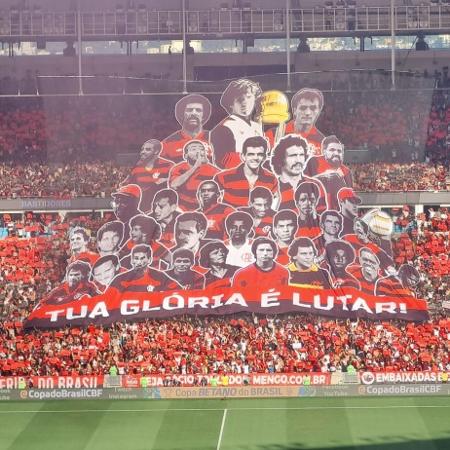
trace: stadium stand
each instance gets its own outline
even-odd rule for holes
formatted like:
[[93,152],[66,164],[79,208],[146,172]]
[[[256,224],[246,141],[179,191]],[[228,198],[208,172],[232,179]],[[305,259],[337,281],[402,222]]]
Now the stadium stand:
[[[384,322],[331,320],[310,316],[233,316],[225,318],[184,317],[168,320],[150,320],[133,324],[119,322],[108,328],[90,325],[86,329],[70,328],[48,331],[23,332],[23,322],[39,301],[63,279],[65,267],[70,258],[67,233],[77,225],[90,230],[87,252],[96,252],[95,232],[111,217],[99,218],[96,214],[67,218],[57,214],[32,214],[21,220],[4,213],[0,226],[0,375],[58,375],[107,373],[112,365],[118,366],[120,374],[186,374],[272,372],[347,372],[349,365],[361,371],[399,370],[403,371],[450,370],[448,339],[450,324],[443,307],[450,297],[450,215],[443,208],[426,214],[396,218],[393,248],[396,265],[411,264],[421,273],[417,296],[428,300],[432,319],[425,323]],[[0,198],[48,197],[65,199],[86,196],[110,197],[130,169],[116,162],[120,153],[135,153],[150,136],[161,140],[178,128],[172,110],[179,96],[151,97],[86,97],[43,98],[5,98],[0,109]],[[317,126],[325,135],[335,134],[344,141],[346,148],[370,152],[370,162],[351,165],[355,190],[370,192],[419,191],[448,191],[450,184],[448,169],[450,111],[448,70],[435,75],[435,90],[419,89],[412,96],[409,91],[377,91],[381,87],[376,77],[354,74],[334,82],[335,92],[326,92],[325,106]],[[25,78],[3,77],[0,86],[1,94],[39,94],[39,78],[29,73]],[[215,110],[209,124],[218,124],[226,114]],[[421,87],[419,78],[410,77],[407,88]]]

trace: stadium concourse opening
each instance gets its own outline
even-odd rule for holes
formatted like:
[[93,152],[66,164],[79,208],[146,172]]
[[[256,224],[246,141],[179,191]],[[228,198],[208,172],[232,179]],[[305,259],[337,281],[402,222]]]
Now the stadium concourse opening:
[[[0,449],[217,449],[446,449],[450,447],[447,414],[449,407],[450,278],[449,77],[446,69],[438,77],[376,70],[323,70],[194,82],[140,76],[27,74],[31,85],[2,79],[0,114],[0,394]],[[174,25],[172,15],[166,15],[167,33]],[[79,26],[88,24],[90,16],[79,16]],[[187,51],[179,56],[186,71]],[[166,54],[173,70],[176,56]]]

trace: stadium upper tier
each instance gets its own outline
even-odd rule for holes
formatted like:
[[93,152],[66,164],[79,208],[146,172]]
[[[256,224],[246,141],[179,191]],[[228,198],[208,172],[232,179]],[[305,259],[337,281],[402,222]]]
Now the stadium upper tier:
[[[207,39],[242,36],[265,37],[285,36],[287,23],[286,4],[281,1],[275,9],[273,2],[266,1],[254,2],[202,2],[198,0],[188,3],[185,12],[185,30],[191,38]],[[122,36],[136,39],[152,36],[179,38],[183,32],[183,11],[179,1],[169,1],[159,5],[141,3],[128,7],[110,2],[82,2],[80,12],[82,37],[97,40]],[[289,14],[290,32],[309,36],[388,35],[391,28],[391,8],[388,2],[380,0],[369,5],[359,2],[306,2],[292,1]],[[48,40],[76,38],[78,27],[78,12],[71,4],[43,4],[37,7],[31,4],[24,9],[12,4],[9,10],[3,1],[0,12],[0,38],[5,41],[13,38],[44,37]],[[395,5],[394,26],[398,34],[416,34],[419,30],[426,33],[441,33],[450,26],[450,5],[432,2],[424,4],[405,6]]]

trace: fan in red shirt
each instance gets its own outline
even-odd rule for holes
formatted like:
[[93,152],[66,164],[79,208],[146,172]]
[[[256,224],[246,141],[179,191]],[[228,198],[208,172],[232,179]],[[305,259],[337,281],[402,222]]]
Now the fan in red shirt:
[[253,286],[258,288],[258,290],[264,291],[282,286],[288,285],[289,273],[287,269],[275,262],[277,255],[277,248],[275,243],[267,238],[261,237],[254,240],[251,247],[255,262],[247,267],[243,268],[236,272],[233,278],[233,287],[240,288],[249,288]]
[[193,211],[200,207],[196,196],[198,187],[202,181],[209,180],[213,178],[219,171],[216,167],[210,164],[207,157],[205,145],[200,141],[189,141],[184,148],[184,154],[185,162],[182,162],[173,167],[169,176],[169,186],[178,193],[179,207],[185,211]]

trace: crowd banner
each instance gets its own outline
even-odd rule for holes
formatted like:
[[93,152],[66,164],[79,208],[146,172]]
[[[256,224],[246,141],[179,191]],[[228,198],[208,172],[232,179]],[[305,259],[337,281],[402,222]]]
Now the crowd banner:
[[146,385],[158,387],[169,386],[175,382],[181,386],[186,386],[201,385],[203,383],[208,386],[211,385],[211,381],[214,377],[217,384],[220,385],[224,376],[226,376],[226,382],[227,386],[241,386],[245,385],[260,386],[276,386],[287,385],[296,386],[305,384],[314,385],[329,385],[331,382],[331,374],[327,373],[265,373],[235,374],[232,373],[228,374],[184,375],[170,375],[172,376],[156,375],[143,376],[135,375],[126,375],[122,376],[122,387],[132,388],[141,386],[143,377]]
[[0,401],[90,400],[96,399],[119,400],[132,400],[136,399],[147,400],[176,399],[222,399],[235,398],[320,397],[341,397],[418,396],[450,395],[450,385],[440,384],[417,384],[413,385],[403,384],[374,385],[306,386],[259,386],[207,387],[187,387],[115,388],[95,388],[89,389],[85,388],[63,389],[0,389]]
[[360,383],[365,385],[380,384],[415,384],[419,383],[424,384],[435,384],[445,382],[447,382],[449,378],[450,372],[435,371],[402,372],[365,372],[359,373]]
[[[223,315],[239,313],[282,314],[312,314],[338,318],[362,318],[376,320],[426,321],[429,317],[426,301],[415,297],[422,275],[409,263],[396,264],[392,246],[394,225],[391,215],[377,207],[360,214],[362,199],[354,190],[352,174],[344,162],[345,136],[324,135],[317,126],[326,99],[321,91],[306,87],[289,96],[278,90],[263,91],[256,79],[231,80],[218,100],[191,93],[179,99],[173,113],[180,127],[161,141],[150,136],[142,145],[138,160],[124,180],[117,180],[117,190],[111,194],[115,218],[96,231],[73,225],[67,232],[71,254],[62,283],[40,301],[25,323],[25,328],[54,328],[92,324],[109,325],[116,321],[139,321],[188,315]],[[208,124],[212,116],[217,123]]]
[[104,382],[104,375],[95,375],[93,376],[11,376],[0,376],[0,389],[23,389],[26,387],[30,387],[36,389],[77,389],[88,388],[90,389],[102,387]]
[[368,386],[372,385],[421,384],[446,384],[449,379],[450,373],[445,371],[426,371],[408,372],[386,371],[384,372],[363,372],[352,374],[338,372],[334,373],[325,372],[259,373],[240,374],[236,373],[204,374],[179,374],[161,375],[157,374],[143,375],[130,374],[126,375],[54,376],[0,376],[0,390],[43,389],[62,389],[66,390],[79,389],[122,388],[126,389],[174,387],[209,387],[213,385],[229,387],[252,386],[256,387],[285,386],[333,386],[356,385]]

